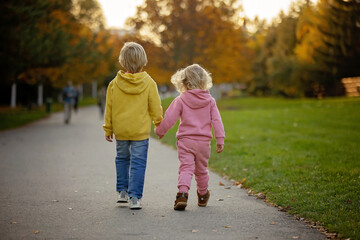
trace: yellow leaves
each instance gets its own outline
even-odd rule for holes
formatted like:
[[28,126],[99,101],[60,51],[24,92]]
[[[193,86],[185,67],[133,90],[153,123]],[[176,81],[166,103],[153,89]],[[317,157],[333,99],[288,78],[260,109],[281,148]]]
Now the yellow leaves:
[[63,11],[57,10],[55,10],[51,12],[50,16],[59,21],[61,25],[67,25],[69,22],[69,17],[68,13],[67,13]]
[[240,183],[241,184],[243,184],[246,180],[246,176],[245,179],[244,177]]

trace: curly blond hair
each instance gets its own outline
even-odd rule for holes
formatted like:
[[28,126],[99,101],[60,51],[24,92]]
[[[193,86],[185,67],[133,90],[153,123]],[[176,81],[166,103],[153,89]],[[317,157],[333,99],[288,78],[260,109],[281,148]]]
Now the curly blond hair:
[[182,69],[178,70],[171,78],[171,81],[176,88],[179,93],[183,93],[187,90],[198,89],[204,90],[208,90],[213,86],[212,81],[211,74],[199,65],[198,64],[194,64]]

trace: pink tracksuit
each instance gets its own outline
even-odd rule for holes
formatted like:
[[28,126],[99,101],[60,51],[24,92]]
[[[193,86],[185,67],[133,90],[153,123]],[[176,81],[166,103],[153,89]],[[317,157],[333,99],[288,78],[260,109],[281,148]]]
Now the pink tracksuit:
[[178,184],[179,192],[189,192],[192,177],[194,173],[197,184],[197,188],[200,195],[206,194],[208,186],[209,177],[207,168],[210,155],[210,144],[212,137],[212,125],[214,128],[214,132],[217,144],[224,144],[225,133],[221,118],[215,101],[207,90],[194,89],[185,91],[179,97],[175,98],[167,110],[164,119],[161,123],[155,130],[156,134],[161,137],[175,124],[180,116],[180,124],[176,135],[178,140],[177,143],[178,155],[180,163],[179,171]]

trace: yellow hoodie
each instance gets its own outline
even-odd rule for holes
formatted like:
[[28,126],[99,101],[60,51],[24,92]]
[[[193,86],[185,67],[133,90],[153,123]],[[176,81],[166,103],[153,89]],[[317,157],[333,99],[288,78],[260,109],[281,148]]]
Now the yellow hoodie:
[[135,73],[126,73],[123,71],[119,71],[114,79],[110,83],[107,90],[105,114],[105,124],[102,126],[105,132],[105,136],[115,135],[115,140],[143,140],[149,138],[151,123],[151,118],[156,126],[162,121],[162,116],[163,112],[160,99],[155,81],[145,72]]

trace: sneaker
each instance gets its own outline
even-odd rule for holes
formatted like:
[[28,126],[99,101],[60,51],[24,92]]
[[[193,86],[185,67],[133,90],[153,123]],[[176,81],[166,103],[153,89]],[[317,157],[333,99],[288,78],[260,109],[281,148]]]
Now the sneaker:
[[188,194],[189,193],[179,192],[178,192],[176,196],[176,200],[174,204],[174,210],[185,210],[186,206],[187,206]]
[[118,201],[116,202],[121,203],[127,203],[128,201],[128,193],[124,191],[121,191],[118,196]]
[[198,206],[202,207],[206,207],[207,205],[207,203],[210,197],[210,192],[207,190],[206,194],[202,195],[199,194],[199,192],[197,192],[198,198]]
[[141,200],[136,197],[132,197],[130,200],[130,209],[141,209],[142,207]]

